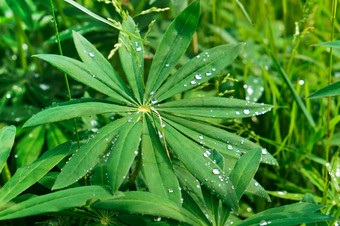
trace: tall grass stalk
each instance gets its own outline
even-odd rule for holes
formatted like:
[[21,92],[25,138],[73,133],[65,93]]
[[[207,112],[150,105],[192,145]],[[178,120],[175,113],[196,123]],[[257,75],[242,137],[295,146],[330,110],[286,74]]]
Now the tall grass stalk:
[[[326,154],[325,161],[326,159],[326,164],[324,168],[324,188],[323,195],[322,204],[326,205],[327,203],[328,182],[329,178],[328,179],[327,164],[329,163],[330,147],[330,111],[331,111],[330,107],[331,101],[331,97],[328,97],[327,114],[327,139],[326,150]],[[330,41],[333,41],[334,37],[335,17],[336,16],[337,0],[332,0],[332,15],[331,34]],[[331,46],[330,51],[329,67],[328,76],[328,85],[330,85],[332,81],[332,61],[333,49]]]
[[[60,55],[63,55],[60,39],[59,34],[56,17],[55,16],[54,8],[53,4],[53,0],[50,0],[51,9],[52,13],[53,19],[58,45]],[[64,77],[67,90],[68,94],[68,99],[71,100],[72,98],[70,89],[69,84],[68,77],[66,73],[64,73]],[[73,123],[75,131],[78,146],[80,149],[80,143],[78,131],[76,120],[74,117],[73,122]]]

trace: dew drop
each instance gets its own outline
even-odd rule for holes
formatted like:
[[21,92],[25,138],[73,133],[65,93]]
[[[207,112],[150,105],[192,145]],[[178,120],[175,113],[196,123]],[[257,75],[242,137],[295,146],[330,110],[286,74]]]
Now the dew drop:
[[240,115],[240,112],[238,111],[237,110],[236,115]]
[[172,187],[171,189],[170,187],[168,190],[169,193],[172,193],[173,191]]
[[164,65],[167,67],[168,67],[171,65],[169,64]]
[[206,150],[203,155],[205,156],[203,157],[209,157],[211,153],[210,150]]
[[201,74],[197,74],[196,73],[195,78],[199,80],[203,78],[202,77]]
[[200,134],[199,139],[203,139],[205,138],[201,135]]
[[90,52],[88,53],[90,57],[94,57],[96,55],[92,52]]
[[250,110],[248,109],[244,109],[243,112],[245,114],[249,114],[250,112]]
[[231,145],[229,145],[227,146],[228,150],[233,150],[233,146]]
[[6,98],[8,99],[11,98],[11,94],[6,94]]
[[259,184],[258,182],[254,182],[256,183],[254,184],[256,187],[260,185]]
[[210,72],[206,72],[206,76],[211,76],[213,74]]
[[263,155],[267,154],[267,150],[266,149],[262,149],[262,153]]
[[139,52],[143,49],[140,47],[139,47],[135,49],[137,50],[135,51]]
[[212,173],[213,171],[213,174],[217,175],[220,174],[220,170],[216,168],[217,169],[213,169]]
[[196,80],[193,80],[189,83],[194,84],[198,83],[197,82]]

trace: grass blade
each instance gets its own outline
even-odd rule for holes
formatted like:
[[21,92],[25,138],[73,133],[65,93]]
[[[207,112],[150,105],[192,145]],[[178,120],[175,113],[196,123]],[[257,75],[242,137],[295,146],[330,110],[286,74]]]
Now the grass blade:
[[102,201],[97,202],[92,205],[92,207],[100,209],[104,209],[114,211],[142,214],[165,217],[169,218],[192,225],[206,225],[202,221],[197,218],[185,209],[179,206],[175,203],[165,198],[152,193],[133,191],[125,192],[120,195],[113,198]]
[[148,79],[146,86],[146,90],[147,94],[155,93],[160,86],[168,76],[170,72],[174,69],[177,63],[188,47],[191,41],[192,36],[196,29],[198,22],[200,10],[200,5],[199,1],[195,1],[179,14],[171,24],[164,35],[162,40],[157,50],[152,63],[151,66]]
[[92,201],[92,202],[99,199],[106,199],[112,196],[108,189],[103,187],[97,186],[86,186],[80,187],[72,188],[52,193],[45,195],[35,197],[20,203],[0,212],[0,220],[12,219],[42,214],[46,213],[57,212],[71,208],[76,207],[80,207],[85,205]]
[[[24,191],[39,180],[46,174],[64,158],[69,154],[71,147],[71,142],[68,142],[58,146],[57,147],[46,152],[38,159],[30,165],[19,168],[13,176],[0,190],[0,206],[2,206]],[[4,216],[1,211],[0,216]]]
[[217,75],[227,66],[232,63],[239,54],[243,48],[244,44],[236,43],[238,44],[231,44],[219,46],[198,55],[192,59],[172,75],[169,78],[160,88],[155,94],[154,99],[159,102],[172,96],[178,93],[194,88],[199,85],[207,81]]
[[28,120],[24,125],[24,127],[28,127],[54,122],[65,120],[77,117],[88,116],[99,114],[114,112],[116,113],[133,111],[136,109],[129,107],[114,104],[104,100],[100,101],[97,99],[81,99],[79,100],[73,100],[53,105],[49,107],[38,113]]
[[309,98],[311,99],[320,98],[332,96],[336,96],[340,95],[340,81],[338,81],[317,91],[308,97]]
[[167,199],[171,200],[181,206],[181,193],[179,189],[179,183],[175,174],[171,163],[166,153],[166,151],[149,119],[145,118],[143,125],[142,148],[143,158],[142,156],[143,166],[143,170],[145,179],[149,189],[151,192],[156,194]]
[[8,126],[1,129],[0,130],[0,173],[1,173],[6,163],[11,151],[12,147],[13,146],[16,132],[16,127],[14,126]]
[[142,130],[142,124],[139,122],[134,123],[128,123],[122,126],[119,132],[119,135],[114,147],[112,150],[107,162],[107,172],[110,186],[114,194],[119,188],[127,174],[136,156],[135,152],[138,148],[140,141]]
[[339,40],[335,40],[337,41],[325,42],[317,44],[314,44],[314,46],[330,47],[331,48],[340,48],[340,42]]

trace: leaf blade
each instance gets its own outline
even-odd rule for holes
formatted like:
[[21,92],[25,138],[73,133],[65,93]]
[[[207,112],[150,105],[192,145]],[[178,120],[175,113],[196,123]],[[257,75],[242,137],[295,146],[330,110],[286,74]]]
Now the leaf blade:
[[336,96],[340,95],[340,81],[333,83],[315,92],[307,98],[313,99],[318,98],[320,98],[332,96]]
[[1,129],[0,130],[0,173],[1,173],[6,163],[11,151],[12,147],[13,146],[16,132],[16,127],[12,125],[10,126],[5,127]]

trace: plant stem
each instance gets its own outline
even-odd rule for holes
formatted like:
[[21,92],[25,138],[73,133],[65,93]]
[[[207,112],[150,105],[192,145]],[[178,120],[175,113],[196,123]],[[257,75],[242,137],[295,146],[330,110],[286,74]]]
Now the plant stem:
[[[327,112],[327,139],[326,150],[326,154],[325,161],[326,159],[326,164],[324,168],[324,187],[322,203],[323,205],[327,205],[327,201],[328,183],[328,179],[329,181],[328,175],[327,164],[329,163],[330,147],[330,110],[331,98],[329,95],[328,99]],[[334,37],[334,33],[335,19],[337,4],[337,0],[332,0],[332,17],[331,32],[331,36],[330,41],[333,41]],[[331,46],[330,51],[330,59],[329,63],[328,80],[328,85],[330,85],[332,81],[332,61],[333,49]]]
[[[63,56],[61,44],[59,35],[57,23],[54,11],[53,0],[50,0],[51,7],[54,24],[55,29],[56,33],[57,40],[58,42],[59,53]],[[66,73],[64,73],[64,77],[67,89],[68,95],[68,99],[71,100],[72,98],[70,89],[69,84],[68,77]],[[80,147],[80,143],[78,131],[75,117],[73,120],[73,123],[75,131],[78,147],[79,149]]]

